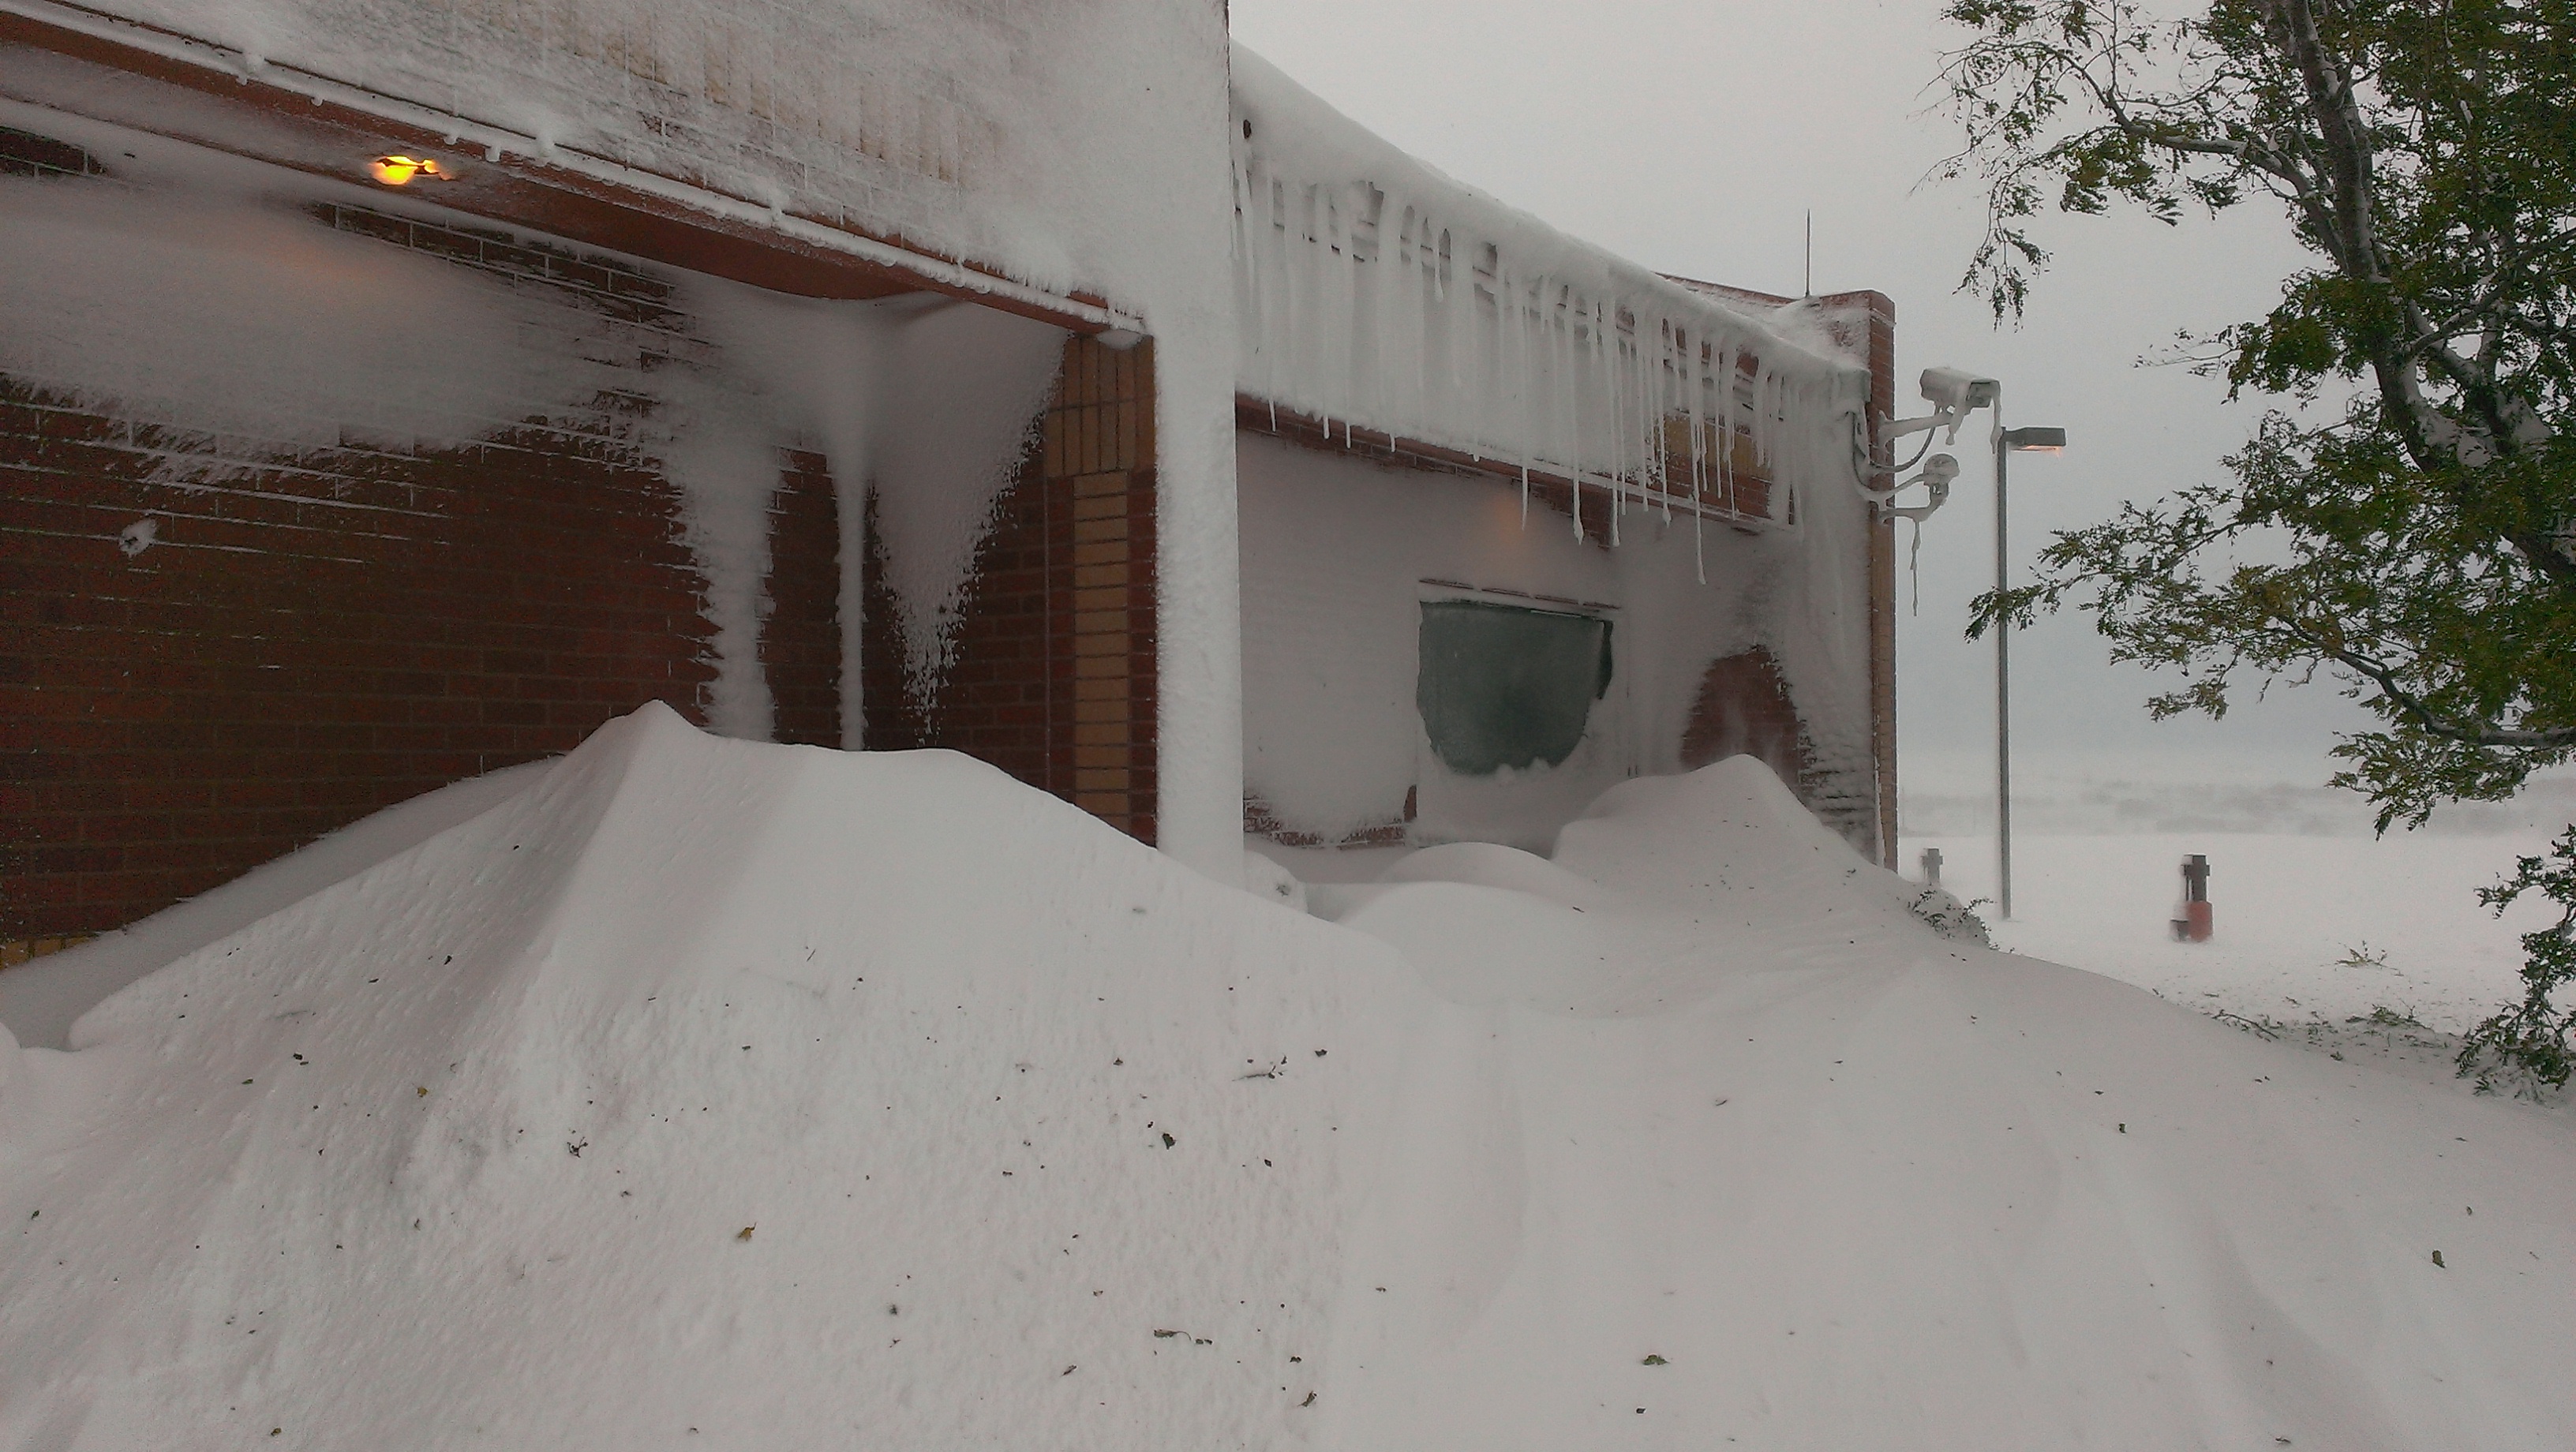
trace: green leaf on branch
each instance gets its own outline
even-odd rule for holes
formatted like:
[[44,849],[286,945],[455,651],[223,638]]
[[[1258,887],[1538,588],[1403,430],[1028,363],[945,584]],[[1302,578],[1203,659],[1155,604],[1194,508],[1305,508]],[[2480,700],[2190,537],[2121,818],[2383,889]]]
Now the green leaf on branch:
[[[2576,388],[2576,0],[2447,0],[2441,4],[2223,0],[2165,11],[2133,0],[1953,0],[1942,13],[1967,33],[1938,76],[1963,145],[1935,174],[1984,186],[1988,222],[1960,285],[1985,297],[1999,321],[2020,318],[2051,255],[2036,235],[2046,212],[2084,217],[2128,205],[2171,225],[2195,210],[2267,207],[2308,255],[2264,316],[2181,336],[2186,363],[2298,408],[2266,413],[2219,479],[2190,483],[2048,542],[2030,585],[1977,598],[1969,633],[2020,627],[2070,606],[2090,616],[2112,659],[2176,672],[2184,682],[2147,702],[2152,715],[2224,715],[2241,692],[2325,681],[2376,719],[2333,745],[2337,783],[2368,796],[2381,826],[2421,824],[2440,802],[2509,798],[2534,772],[2576,758],[2576,448],[2568,444]],[[2566,1015],[2553,996],[2576,987],[2576,951],[2564,924],[2525,938],[2527,997],[2483,1024],[2462,1060],[2567,1080]],[[2528,858],[2513,890],[2576,903],[2576,863]]]

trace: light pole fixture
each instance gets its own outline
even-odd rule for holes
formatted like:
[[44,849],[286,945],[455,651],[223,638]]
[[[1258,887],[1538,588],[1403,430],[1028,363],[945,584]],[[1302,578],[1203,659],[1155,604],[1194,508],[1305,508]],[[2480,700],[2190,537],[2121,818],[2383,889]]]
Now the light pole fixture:
[[[2001,919],[2012,917],[2009,624],[2000,618],[1996,623],[1998,850],[1998,908]],[[2007,456],[2016,452],[2063,454],[2068,440],[2065,429],[2057,427],[2003,428],[1998,388],[1995,400],[1994,446],[1996,591],[1999,598],[2009,588],[2007,530]]]

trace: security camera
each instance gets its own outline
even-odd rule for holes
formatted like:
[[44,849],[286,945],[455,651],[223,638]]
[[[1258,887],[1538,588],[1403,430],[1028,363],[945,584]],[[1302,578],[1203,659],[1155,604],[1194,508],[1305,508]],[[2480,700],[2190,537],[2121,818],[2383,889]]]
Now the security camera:
[[[1945,503],[1960,469],[1957,459],[1948,454],[1935,454],[1926,459],[1917,474],[1893,484],[1885,490],[1862,489],[1863,496],[1875,504],[1888,507],[1887,516],[1921,520],[1928,517]],[[1901,492],[1917,485],[1925,486],[1929,501],[1924,505],[1900,509],[1892,507],[1894,498]]]
[[1991,406],[1999,394],[1999,383],[1994,379],[1978,377],[1956,369],[1935,367],[1926,369],[1920,377],[1920,394],[1944,413],[1960,414]]
[[1915,483],[1922,483],[1927,488],[1927,501],[1922,505],[1900,508],[1889,506],[1885,517],[1910,519],[1919,524],[1935,513],[1946,503],[1951,491],[1951,485],[1959,473],[1959,466],[1953,455],[1937,454],[1930,457],[1917,476],[1895,486],[1900,490]]
[[1934,428],[1946,430],[1946,442],[1955,443],[1966,413],[1996,405],[2001,387],[1996,380],[1980,377],[1956,369],[1936,367],[1924,370],[1919,381],[1922,396],[1934,405],[1935,412],[1925,417],[1890,422],[1882,436],[1890,440]]

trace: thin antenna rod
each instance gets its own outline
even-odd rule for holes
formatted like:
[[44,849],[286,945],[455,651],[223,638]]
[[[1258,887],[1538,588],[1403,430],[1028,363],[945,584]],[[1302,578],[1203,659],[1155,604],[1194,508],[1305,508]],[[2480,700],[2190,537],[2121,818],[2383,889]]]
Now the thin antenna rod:
[[1813,297],[1812,257],[1813,253],[1813,222],[1812,207],[1806,210],[1805,245],[1805,280],[1803,296]]

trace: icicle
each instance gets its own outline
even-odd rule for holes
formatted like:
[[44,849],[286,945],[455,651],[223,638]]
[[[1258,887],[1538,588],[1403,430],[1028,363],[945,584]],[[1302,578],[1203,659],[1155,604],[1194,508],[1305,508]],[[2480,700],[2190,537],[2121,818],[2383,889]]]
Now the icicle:
[[1325,269],[1329,327],[1328,356],[1332,369],[1331,411],[1347,420],[1352,412],[1354,352],[1352,279],[1343,227],[1341,187],[1318,188],[1318,205],[1323,234],[1316,252],[1319,265]]
[[1662,423],[1669,401],[1669,322],[1657,317],[1654,352],[1649,356],[1644,345],[1649,331],[1642,317],[1637,328],[1638,346],[1634,367],[1639,387],[1638,417],[1642,444],[1639,489],[1640,504],[1651,511],[1661,510],[1659,528],[1669,526],[1670,516],[1665,464],[1667,441]]
[[1707,584],[1704,550],[1705,509],[1697,505],[1696,500],[1692,511],[1695,578],[1702,587]]
[[1660,386],[1650,423],[1656,488],[1661,497],[1664,523],[1668,528],[1672,520],[1672,453],[1668,421],[1673,411],[1674,384],[1678,374],[1676,338],[1680,335],[1679,324],[1667,317],[1659,326],[1660,351],[1655,375]]
[[1432,406],[1432,381],[1437,361],[1435,353],[1445,356],[1449,346],[1448,303],[1440,274],[1432,224],[1427,214],[1418,215],[1414,257],[1401,269],[1412,304],[1407,313],[1420,334],[1410,369],[1412,417],[1428,422],[1439,415]]
[[1584,538],[1584,374],[1588,370],[1582,364],[1582,332],[1574,321],[1574,288],[1568,287],[1566,292],[1566,394],[1571,400],[1565,410],[1574,438],[1566,451],[1566,477],[1574,488],[1574,538]]
[[[1534,366],[1526,313],[1522,307],[1516,280],[1510,277],[1498,251],[1496,266],[1496,288],[1498,304],[1498,336],[1511,340],[1497,351],[1517,352],[1517,357],[1509,359],[1508,379],[1519,446],[1520,500],[1520,525],[1527,531],[1530,497],[1530,464],[1535,426],[1534,412],[1527,400],[1530,376]],[[1508,308],[1508,321],[1502,317],[1502,310]]]
[[1677,344],[1668,355],[1667,395],[1655,420],[1656,436],[1660,448],[1661,468],[1660,476],[1665,502],[1667,526],[1672,519],[1674,450],[1670,433],[1672,416],[1678,412],[1686,414],[1679,401],[1687,375],[1680,349],[1688,343],[1677,320],[1674,327]]
[[1618,412],[1617,363],[1614,332],[1604,303],[1597,298],[1592,305],[1592,344],[1590,373],[1597,379],[1602,396],[1606,459],[1605,490],[1610,495],[1609,508],[1612,545],[1618,544],[1620,518],[1625,501],[1624,485],[1618,474],[1620,435]]
[[[1634,380],[1628,376],[1628,356],[1617,321],[1620,304],[1614,296],[1603,304],[1607,366],[1606,380],[1609,406],[1612,480],[1618,502],[1614,520],[1627,512],[1631,499],[1634,440],[1630,432],[1630,417],[1634,404]],[[1614,523],[1613,544],[1619,543],[1619,532]]]
[[[1602,375],[1606,412],[1609,422],[1609,483],[1612,493],[1610,516],[1611,545],[1615,550],[1621,543],[1621,521],[1625,511],[1627,488],[1622,472],[1619,372],[1615,328],[1604,340],[1604,304],[1595,302],[1594,340],[1600,361],[1596,368]],[[1614,319],[1616,304],[1614,299],[1606,306]]]
[[1694,567],[1696,581],[1704,587],[1707,583],[1704,546],[1706,510],[1704,461],[1705,449],[1702,432],[1704,366],[1703,353],[1708,344],[1703,336],[1692,336],[1683,348],[1685,415],[1690,453],[1691,515],[1693,522]]
[[1647,347],[1649,321],[1641,315],[1635,330],[1635,341],[1630,364],[1633,398],[1632,409],[1637,431],[1634,436],[1638,453],[1637,495],[1641,510],[1653,512],[1660,491],[1658,464],[1662,443],[1655,421],[1659,412],[1659,399],[1666,390],[1661,387],[1662,361],[1669,353],[1659,335],[1650,357]]
[[1909,579],[1911,590],[1911,614],[1919,619],[1920,607],[1919,555],[1922,536],[1922,520],[1913,519],[1912,540],[1909,553]]
[[[1443,224],[1440,235],[1448,239],[1451,248],[1450,279],[1444,286],[1447,334],[1440,368],[1435,375],[1440,408],[1454,416],[1467,416],[1469,412],[1458,405],[1470,395],[1468,382],[1461,374],[1462,361],[1472,361],[1483,356],[1478,346],[1482,308],[1476,253],[1461,259],[1456,252],[1460,240]],[[1478,421],[1477,435],[1494,445],[1494,455],[1499,457],[1504,447],[1503,435]]]
[[1381,235],[1389,212],[1398,214],[1400,231],[1397,255],[1385,266],[1392,286],[1385,288],[1387,310],[1409,330],[1409,367],[1405,369],[1407,396],[1397,410],[1404,418],[1428,424],[1433,415],[1427,404],[1427,373],[1438,330],[1433,309],[1435,300],[1424,280],[1417,229],[1425,223],[1408,204],[1398,212],[1398,197],[1390,192],[1381,207]]
[[1607,382],[1610,395],[1610,436],[1612,476],[1622,516],[1634,507],[1637,442],[1632,427],[1636,393],[1629,352],[1617,322],[1620,303],[1614,296],[1604,305],[1608,359]]
[[1295,400],[1300,408],[1315,409],[1317,400],[1305,394],[1302,387],[1307,375],[1305,363],[1309,345],[1309,318],[1313,305],[1313,288],[1301,285],[1306,256],[1311,249],[1304,237],[1305,228],[1294,202],[1302,200],[1302,194],[1289,191],[1291,183],[1280,178],[1273,196],[1278,212],[1283,310],[1288,321],[1282,331],[1281,350],[1285,355],[1284,368],[1291,385],[1300,388]]
[[1286,183],[1273,172],[1263,192],[1267,216],[1263,242],[1275,272],[1273,294],[1276,320],[1265,320],[1264,329],[1269,348],[1272,385],[1269,392],[1274,402],[1283,390],[1282,372],[1289,381],[1297,377],[1294,367],[1298,338],[1298,312],[1285,192]]
[[1384,196],[1364,181],[1351,187],[1350,246],[1346,262],[1351,276],[1357,360],[1353,378],[1359,391],[1351,413],[1385,424],[1396,393],[1387,347],[1394,306],[1384,234]]
[[1736,417],[1736,392],[1741,374],[1737,346],[1731,339],[1721,356],[1717,395],[1719,421],[1714,441],[1718,450],[1718,481],[1723,504],[1730,514],[1741,517],[1734,474]]
[[1654,442],[1646,431],[1646,415],[1652,402],[1646,394],[1646,319],[1638,317],[1632,339],[1620,344],[1620,369],[1628,378],[1628,425],[1624,432],[1628,442],[1628,493],[1636,497],[1636,512],[1642,516],[1651,511],[1649,468],[1654,461]]
[[1538,346],[1531,312],[1519,281],[1516,277],[1511,284],[1510,291],[1517,358],[1511,381],[1513,407],[1520,440],[1522,465],[1526,469],[1539,454],[1542,438],[1535,380],[1539,371]]
[[1704,461],[1701,354],[1706,342],[1695,334],[1685,342],[1681,355],[1682,411],[1688,450],[1688,476],[1693,514],[1696,519],[1705,510]]

